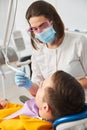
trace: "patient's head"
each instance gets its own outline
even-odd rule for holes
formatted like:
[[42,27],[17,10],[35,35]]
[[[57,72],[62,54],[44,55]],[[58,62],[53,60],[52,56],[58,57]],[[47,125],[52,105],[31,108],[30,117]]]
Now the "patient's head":
[[45,80],[41,84],[40,88],[37,93],[36,98],[36,102],[39,108],[39,113],[41,117],[47,119],[47,120],[54,119],[58,118],[58,117],[67,115],[74,114],[81,112],[84,108],[85,100],[85,96],[84,91],[82,87],[78,81],[73,77],[67,73],[62,71],[57,71],[49,78]]

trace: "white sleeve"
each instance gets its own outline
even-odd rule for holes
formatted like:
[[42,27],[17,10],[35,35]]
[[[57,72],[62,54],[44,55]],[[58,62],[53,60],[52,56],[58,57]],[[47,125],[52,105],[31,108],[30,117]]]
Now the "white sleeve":
[[80,61],[81,63],[86,76],[87,76],[87,38],[84,36],[82,36],[78,44],[79,48],[78,46],[78,54],[80,58]]
[[40,84],[40,82],[44,80],[43,75],[42,75],[39,67],[34,55],[33,54],[31,59],[32,61],[32,82],[39,84]]

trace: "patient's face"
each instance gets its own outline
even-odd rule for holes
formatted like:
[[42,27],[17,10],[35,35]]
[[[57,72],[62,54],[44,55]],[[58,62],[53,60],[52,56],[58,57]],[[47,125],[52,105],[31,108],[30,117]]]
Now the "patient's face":
[[[46,115],[44,107],[45,106],[45,102],[43,102],[43,98],[45,93],[45,88],[50,87],[52,87],[52,79],[51,78],[47,78],[47,79],[42,82],[41,81],[40,87],[37,92],[36,97],[36,103],[39,109],[39,110],[40,117],[44,118],[43,117],[45,113]],[[46,96],[46,98],[47,98],[47,97]]]

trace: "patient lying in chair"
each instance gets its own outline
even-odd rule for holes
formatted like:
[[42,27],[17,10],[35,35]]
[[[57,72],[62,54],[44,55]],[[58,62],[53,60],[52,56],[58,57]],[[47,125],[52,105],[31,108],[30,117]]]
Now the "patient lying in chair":
[[82,111],[83,111],[85,103],[85,96],[84,91],[82,87],[74,77],[63,71],[57,71],[50,77],[45,80],[41,83],[37,93],[35,99],[31,99],[24,104],[24,106],[23,106],[19,104],[14,104],[8,101],[6,101],[2,99],[0,99],[0,130],[11,130],[9,129],[16,130],[51,130],[53,129],[52,124],[58,117],[74,114],[79,113]]

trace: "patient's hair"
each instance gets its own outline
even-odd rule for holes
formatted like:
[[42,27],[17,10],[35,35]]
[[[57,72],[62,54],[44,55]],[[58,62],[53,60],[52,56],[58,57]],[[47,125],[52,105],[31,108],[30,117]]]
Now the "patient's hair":
[[73,77],[69,74],[63,71],[59,71],[55,72],[52,76],[53,86],[49,87],[46,88],[46,92],[44,98],[45,101],[47,101],[52,111],[52,113],[55,119],[61,116],[69,115],[74,114],[81,112],[84,108],[85,100],[85,96],[84,91],[82,87],[78,81]]

